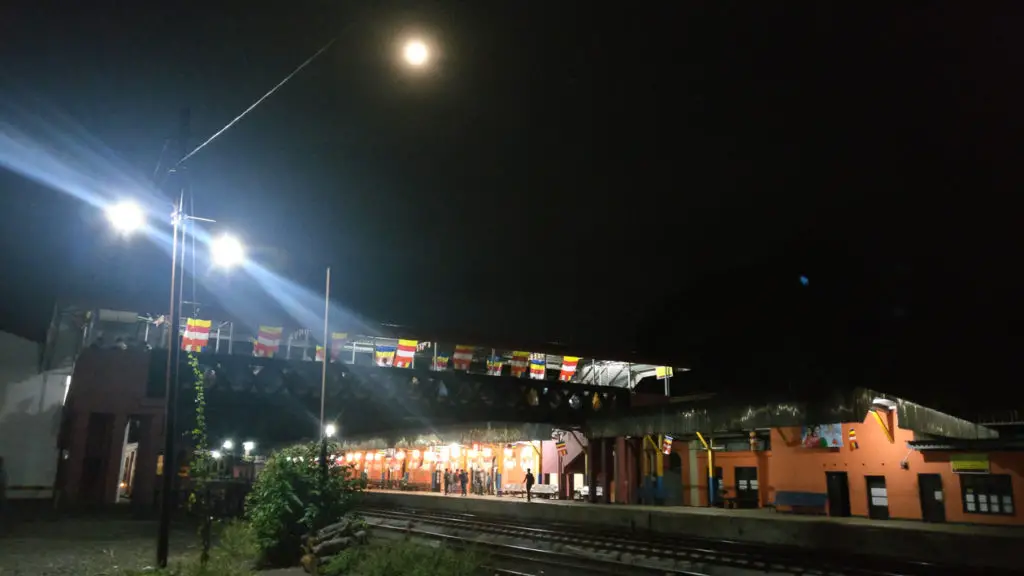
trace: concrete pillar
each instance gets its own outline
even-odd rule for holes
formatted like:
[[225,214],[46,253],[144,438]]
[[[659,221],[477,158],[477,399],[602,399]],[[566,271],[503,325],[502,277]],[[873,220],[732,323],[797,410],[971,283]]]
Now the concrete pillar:
[[616,492],[615,490],[615,503],[626,504],[631,503],[631,497],[629,473],[629,468],[627,465],[628,453],[626,441],[624,437],[615,438],[614,453],[615,479]]
[[596,488],[596,472],[595,474],[596,463],[595,459],[597,451],[595,450],[595,446],[599,441],[592,439],[588,439],[586,451],[586,464],[585,477],[588,488],[588,499],[590,503],[597,503]]
[[689,442],[688,459],[688,466],[689,502],[691,506],[700,506],[699,474],[706,472],[698,464],[697,455],[699,451],[704,449],[698,440],[693,440]]
[[611,502],[611,473],[610,458],[612,450],[611,441],[608,439],[601,439],[599,445],[601,460],[601,479],[602,495],[601,502],[606,504]]

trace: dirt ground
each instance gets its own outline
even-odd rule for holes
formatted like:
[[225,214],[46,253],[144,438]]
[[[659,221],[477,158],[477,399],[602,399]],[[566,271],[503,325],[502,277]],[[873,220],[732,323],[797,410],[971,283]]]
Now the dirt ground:
[[[21,523],[6,526],[0,537],[0,576],[103,576],[113,574],[120,569],[141,569],[155,564],[155,555],[157,527],[155,522],[104,518],[64,518]],[[171,562],[198,553],[199,541],[193,529],[183,526],[173,528],[171,538]]]

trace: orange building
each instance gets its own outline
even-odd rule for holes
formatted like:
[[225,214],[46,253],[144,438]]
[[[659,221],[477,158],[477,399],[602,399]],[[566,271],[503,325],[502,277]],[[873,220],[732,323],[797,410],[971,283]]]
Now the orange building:
[[[777,426],[705,434],[668,432],[673,439],[669,454],[662,454],[664,435],[616,438],[614,478],[609,479],[612,503],[650,503],[707,507],[712,500],[709,479],[715,484],[713,505],[729,507],[776,507],[778,511],[945,522],[1007,525],[1024,523],[1014,495],[1024,492],[1024,449],[1024,444],[992,428],[981,427],[908,402],[860,391],[860,401],[846,402],[847,415],[862,414],[862,419],[815,426],[799,425]],[[667,408],[662,421],[650,417],[622,424],[634,429],[639,421],[650,431],[663,422],[665,429],[677,422]],[[599,485],[605,485],[598,471],[591,471]],[[650,486],[646,491],[636,480],[643,477]],[[603,427],[607,434],[615,425]],[[694,412],[692,405],[681,410]],[[900,423],[900,413],[908,421]]]

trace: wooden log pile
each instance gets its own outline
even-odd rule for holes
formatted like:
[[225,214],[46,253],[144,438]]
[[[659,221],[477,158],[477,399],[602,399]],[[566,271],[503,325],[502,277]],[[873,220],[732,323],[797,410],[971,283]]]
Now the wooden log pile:
[[365,524],[360,518],[352,516],[345,516],[338,522],[325,527],[307,537],[301,564],[307,573],[317,576],[319,572],[319,567],[330,560],[334,556],[353,546],[366,543],[369,537]]

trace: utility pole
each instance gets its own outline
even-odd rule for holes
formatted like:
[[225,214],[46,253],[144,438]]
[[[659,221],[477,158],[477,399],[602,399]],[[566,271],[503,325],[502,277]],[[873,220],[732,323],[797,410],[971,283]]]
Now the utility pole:
[[[184,252],[183,207],[188,184],[184,163],[180,163],[174,168],[177,202],[173,215],[172,251],[170,281],[169,317],[170,321],[165,389],[164,438],[165,442],[162,472],[162,488],[157,549],[157,566],[164,569],[167,565],[169,552],[169,539],[171,516],[176,503],[175,479],[177,475],[176,454],[176,417],[181,343],[180,330],[180,308],[183,270],[178,274],[178,241],[181,236],[182,251],[181,256],[183,265]],[[190,128],[190,110],[184,109],[181,113],[178,138],[179,158],[183,158],[188,152],[188,140]]]

